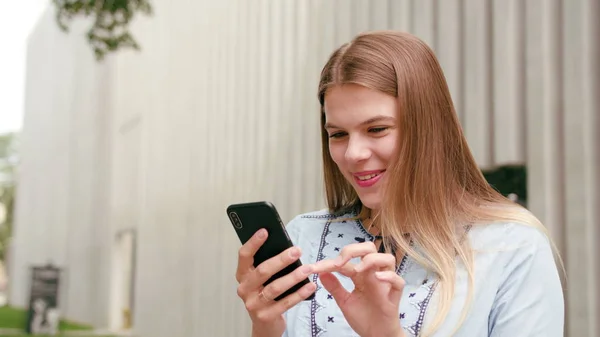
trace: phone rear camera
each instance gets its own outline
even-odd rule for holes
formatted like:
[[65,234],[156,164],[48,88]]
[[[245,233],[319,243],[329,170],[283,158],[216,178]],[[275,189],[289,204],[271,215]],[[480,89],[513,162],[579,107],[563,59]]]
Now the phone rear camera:
[[235,212],[230,212],[232,213],[229,213],[230,218],[235,228],[240,229],[243,227],[242,223],[238,216]]

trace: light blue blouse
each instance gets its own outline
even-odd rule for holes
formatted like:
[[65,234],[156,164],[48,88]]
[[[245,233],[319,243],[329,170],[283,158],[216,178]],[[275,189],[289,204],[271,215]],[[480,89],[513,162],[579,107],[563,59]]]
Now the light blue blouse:
[[[512,223],[472,226],[468,235],[475,252],[474,296],[467,317],[453,336],[476,337],[482,336],[499,337],[538,336],[548,337],[563,336],[564,314],[564,304],[561,284],[549,241],[543,233],[533,227]],[[336,257],[344,246],[361,241],[374,239],[357,220],[331,221],[338,217],[349,218],[355,214],[334,215],[324,210],[296,216],[286,227],[292,242],[303,250],[301,261],[305,264]],[[407,337],[421,336],[435,316],[439,295],[436,276],[429,273],[412,259],[404,256],[397,271],[406,282],[400,305],[399,319]],[[286,312],[287,328],[283,337],[333,337],[358,336],[350,327],[330,294],[323,288],[317,275],[310,275],[311,280],[318,284],[315,299],[300,303]],[[451,336],[459,321],[467,295],[467,272],[459,268],[454,296],[449,314],[433,336],[440,337]],[[336,275],[347,290],[353,290],[353,282],[348,278],[337,273]]]

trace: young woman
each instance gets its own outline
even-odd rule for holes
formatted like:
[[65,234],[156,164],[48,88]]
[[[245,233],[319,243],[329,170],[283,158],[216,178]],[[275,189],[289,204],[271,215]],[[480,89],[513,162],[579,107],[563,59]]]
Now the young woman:
[[[334,52],[322,71],[318,95],[321,107],[323,165],[328,209],[300,215],[288,224],[287,229],[295,247],[253,268],[253,256],[267,237],[263,229],[240,249],[237,279],[239,283],[238,294],[245,304],[253,323],[252,336],[268,337],[343,336],[381,337],[418,336],[562,336],[564,315],[563,294],[551,243],[543,226],[530,212],[496,192],[484,179],[470,151],[458,121],[442,70],[433,52],[421,41],[410,34],[386,31],[361,34]],[[300,257],[305,266],[263,287],[263,283],[274,274]],[[280,301],[272,300],[308,275],[312,282]],[[313,300],[304,300],[314,293]]]

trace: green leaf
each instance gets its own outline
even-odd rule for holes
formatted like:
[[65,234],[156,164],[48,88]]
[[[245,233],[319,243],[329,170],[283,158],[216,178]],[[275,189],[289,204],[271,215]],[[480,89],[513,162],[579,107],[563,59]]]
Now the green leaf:
[[63,31],[68,32],[69,24],[72,19],[76,17],[93,17],[95,20],[87,34],[89,43],[98,61],[102,60],[108,53],[115,52],[123,48],[127,48],[139,50],[140,48],[137,42],[129,32],[128,28],[130,23],[137,13],[148,15],[152,15],[152,8],[148,0],[52,0],[57,10],[56,20],[58,25]]

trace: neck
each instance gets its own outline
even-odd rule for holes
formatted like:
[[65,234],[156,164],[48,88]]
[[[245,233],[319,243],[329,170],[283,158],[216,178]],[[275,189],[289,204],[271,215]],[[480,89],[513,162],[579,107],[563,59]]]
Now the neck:
[[362,206],[360,211],[359,216],[366,230],[371,234],[376,236],[381,234],[381,229],[379,225],[378,216],[378,210],[373,210],[366,207]]
[[374,219],[378,218],[379,210],[380,209],[372,209],[363,205],[360,207],[359,216],[363,219],[367,219],[369,218]]

